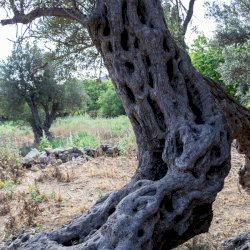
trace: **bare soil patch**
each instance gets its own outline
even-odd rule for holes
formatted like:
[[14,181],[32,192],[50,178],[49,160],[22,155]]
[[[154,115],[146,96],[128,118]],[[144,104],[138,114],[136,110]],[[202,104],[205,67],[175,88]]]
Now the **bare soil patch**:
[[[57,228],[74,217],[78,216],[94,204],[97,199],[102,197],[107,193],[118,189],[127,183],[135,171],[137,162],[135,154],[129,157],[121,156],[115,158],[107,157],[101,157],[88,161],[74,161],[65,163],[58,166],[49,165],[44,169],[34,167],[26,170],[18,185],[16,185],[12,198],[7,198],[3,191],[0,192],[0,242],[23,229],[29,229],[35,232],[45,231]],[[178,250],[191,249],[217,249],[221,242],[242,232],[250,229],[250,196],[238,187],[238,177],[237,173],[243,162],[244,157],[238,154],[234,148],[232,150],[232,169],[226,180],[224,189],[219,194],[214,204],[214,218],[212,224],[208,233],[198,236],[181,246],[177,248]]]

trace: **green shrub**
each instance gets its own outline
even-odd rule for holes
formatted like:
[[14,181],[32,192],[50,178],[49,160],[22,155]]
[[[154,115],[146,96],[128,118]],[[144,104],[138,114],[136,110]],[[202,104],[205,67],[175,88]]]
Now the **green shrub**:
[[82,132],[72,135],[71,133],[69,137],[60,138],[56,138],[52,139],[49,143],[51,148],[58,148],[62,147],[63,148],[76,146],[77,147],[83,147],[87,146],[94,147],[101,143],[100,142],[96,136],[89,135],[87,132]]
[[45,150],[44,149],[48,148],[52,148],[51,144],[47,137],[44,135],[43,136],[40,142],[39,141],[38,149],[40,152]]
[[36,187],[34,187],[30,185],[29,184],[28,189],[30,197],[30,200],[36,203],[40,203],[44,201],[46,199],[46,195],[45,194],[41,194],[39,189]]
[[99,142],[97,138],[93,136],[92,136],[85,132],[82,132],[78,134],[73,136],[72,138],[73,142],[73,145],[77,147],[83,147],[88,146],[93,147],[97,146]]
[[132,129],[130,130],[128,130],[126,134],[123,135],[118,141],[117,146],[121,154],[126,154],[130,153],[136,149],[136,144],[135,137],[132,131]]
[[87,103],[86,112],[92,117],[96,117],[97,115],[98,110],[100,109],[100,105],[98,102],[98,98],[100,97],[101,93],[105,92],[107,90],[107,86],[105,82],[98,81],[94,80],[84,80],[83,83],[84,89],[87,95]]
[[99,98],[98,101],[98,102],[100,106],[99,113],[101,116],[108,117],[116,117],[125,114],[125,112],[121,102],[116,93],[114,89],[113,85],[110,85],[107,91],[102,93]]
[[10,179],[8,179],[4,181],[0,181],[0,191],[1,191],[5,193],[6,193],[7,197],[10,199],[14,198],[13,197],[14,192],[16,187],[15,186],[14,181]]
[[105,117],[113,117],[125,114],[125,112],[121,103],[115,92],[115,90],[111,81],[90,81],[84,80],[86,81],[83,81],[84,88],[87,95],[87,106],[86,111],[91,117],[95,117],[99,114]]

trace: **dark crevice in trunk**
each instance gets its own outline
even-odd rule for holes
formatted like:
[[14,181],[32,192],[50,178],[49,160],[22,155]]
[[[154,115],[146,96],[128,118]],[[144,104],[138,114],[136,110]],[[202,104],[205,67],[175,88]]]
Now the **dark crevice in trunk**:
[[181,140],[180,134],[177,132],[176,139],[176,143],[175,141],[176,145],[176,157],[180,157],[182,155],[183,151],[183,147],[184,145],[182,141]]
[[115,209],[117,208],[113,207],[108,211],[108,214],[109,216],[115,212],[117,210]]
[[131,101],[133,103],[135,103],[136,99],[135,101],[135,97],[131,89],[125,84],[124,89],[126,93],[126,95],[130,102]]
[[147,56],[145,57],[147,66],[150,67],[151,65],[151,61],[149,56]]
[[107,46],[107,50],[111,53],[113,52],[113,50],[111,42],[109,41]]
[[195,179],[198,179],[199,177],[199,173],[197,173],[195,169],[191,170],[190,172]]
[[223,176],[223,167],[225,164],[225,163],[224,161],[221,165],[211,166],[209,170],[206,174],[206,179],[209,180],[213,180],[214,178],[218,178],[218,176]]
[[167,164],[163,161],[162,156],[162,151],[154,151],[152,155],[152,167],[155,169],[151,169],[151,170],[153,174],[153,178],[150,180],[156,181],[162,179],[166,174],[168,170]]
[[76,237],[70,240],[71,241],[63,242],[62,245],[67,247],[70,246],[78,245],[80,242],[81,237],[80,239],[80,237]]
[[139,122],[136,117],[132,114],[130,116],[130,120],[134,121],[133,122],[134,125],[135,123],[136,127],[140,128],[139,127],[141,128],[141,126]]
[[199,125],[204,124],[204,121],[202,115],[202,109],[201,111],[202,104],[199,97],[199,93],[198,90],[196,90],[194,86],[191,89],[187,88],[188,102],[189,106],[193,113],[195,117],[195,123]]
[[166,68],[167,66],[167,72],[169,79],[170,83],[173,79],[174,73],[174,68],[172,59],[170,59],[167,63]]
[[125,61],[125,66],[127,69],[129,74],[132,74],[134,72],[135,68],[133,63],[128,61],[126,63]]
[[161,215],[164,216],[165,210],[169,213],[173,212],[174,210],[172,199],[173,198],[169,195],[165,196],[160,205],[160,209],[163,209],[163,212],[161,212]]
[[219,146],[218,145],[214,146],[211,150],[210,155],[212,159],[220,158],[221,156],[221,150]]
[[151,73],[149,71],[148,76],[148,83],[151,88],[154,88],[154,83],[153,78]]
[[134,45],[134,46],[137,50],[139,47],[139,39],[137,38],[135,38]]
[[122,18],[124,26],[126,24],[128,24],[127,7],[127,3],[128,2],[124,1],[122,7]]
[[103,36],[109,36],[110,34],[110,26],[108,21],[106,17],[105,20],[105,25],[103,31]]
[[166,127],[164,117],[164,115],[161,111],[159,106],[156,101],[152,100],[148,95],[147,100],[148,102],[152,110],[153,110],[154,116],[160,130],[164,132],[166,131]]
[[130,50],[129,49],[128,39],[129,39],[127,30],[124,28],[123,32],[121,34],[121,44],[122,48],[126,51]]
[[164,51],[169,52],[170,50],[167,44],[167,40],[165,37],[163,40],[163,47]]
[[146,12],[145,7],[143,1],[139,0],[138,0],[137,13],[138,16],[140,21],[142,24],[146,24],[146,21],[145,10]]

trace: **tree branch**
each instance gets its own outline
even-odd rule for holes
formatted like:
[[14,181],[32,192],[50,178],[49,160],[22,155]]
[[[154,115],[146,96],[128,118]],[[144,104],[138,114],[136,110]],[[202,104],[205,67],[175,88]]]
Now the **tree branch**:
[[43,17],[61,17],[73,20],[77,20],[79,22],[84,26],[86,26],[89,20],[89,16],[87,15],[82,14],[79,10],[68,9],[64,8],[57,8],[53,7],[55,8],[38,8],[31,11],[30,13],[26,14],[15,14],[14,18],[9,19],[5,19],[0,21],[2,25],[6,25],[18,23],[27,24],[38,18]]
[[193,11],[194,5],[195,0],[190,0],[189,5],[189,6],[186,17],[183,24],[183,33],[185,36],[187,29],[188,25],[193,15]]
[[77,6],[76,0],[71,0],[72,4],[74,9],[78,9]]
[[10,0],[10,2],[9,0],[11,8],[16,16],[17,14],[18,16],[19,12],[14,2],[14,0]]

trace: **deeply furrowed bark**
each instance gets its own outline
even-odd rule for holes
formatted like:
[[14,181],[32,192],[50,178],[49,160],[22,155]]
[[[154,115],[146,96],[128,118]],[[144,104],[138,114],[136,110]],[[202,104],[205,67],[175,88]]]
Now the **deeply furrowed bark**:
[[215,83],[199,74],[192,66],[187,54],[176,46],[170,35],[165,23],[159,1],[153,0],[103,0],[96,3],[96,20],[89,25],[89,32],[95,45],[102,55],[118,94],[132,123],[138,145],[138,154],[139,166],[131,180],[124,188],[107,196],[101,200],[86,214],[73,220],[62,228],[52,232],[40,234],[32,237],[25,233],[21,234],[16,240],[6,245],[5,249],[128,249],[171,249],[194,236],[207,231],[212,219],[212,204],[218,192],[222,189],[224,180],[230,169],[230,148],[232,139],[236,138],[243,154],[248,151],[250,139],[242,137],[243,125],[250,127],[249,112],[230,99]]

